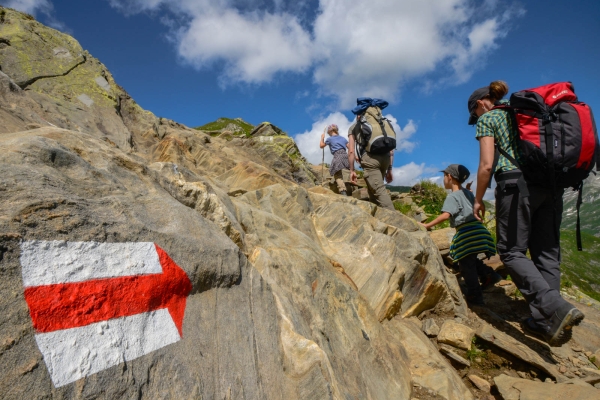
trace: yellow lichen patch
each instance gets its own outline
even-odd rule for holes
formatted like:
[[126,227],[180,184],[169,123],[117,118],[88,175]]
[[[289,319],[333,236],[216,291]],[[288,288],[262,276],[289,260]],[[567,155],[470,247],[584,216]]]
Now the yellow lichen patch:
[[82,95],[88,96],[95,103],[89,107],[107,107],[114,108],[117,103],[117,92],[111,87],[111,91],[107,91],[98,84],[95,79],[101,75],[101,70],[95,65],[92,59],[83,64],[71,71],[68,75],[64,76],[56,77],[51,80],[46,80],[42,79],[37,81],[30,86],[30,89],[42,94],[51,95],[55,97],[60,96],[75,102],[78,97]]
[[[6,9],[5,23],[0,24],[0,37],[9,41],[10,45],[0,51],[0,63],[4,72],[18,83],[23,83],[40,76],[51,76],[63,74],[82,60],[83,50],[77,41],[71,37],[41,24],[36,21],[25,18],[22,13]],[[70,56],[62,56],[67,52]]]

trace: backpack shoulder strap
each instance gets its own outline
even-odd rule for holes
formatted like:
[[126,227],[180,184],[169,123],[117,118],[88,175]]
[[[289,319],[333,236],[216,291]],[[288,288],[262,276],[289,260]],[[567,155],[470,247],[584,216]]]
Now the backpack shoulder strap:
[[[495,144],[495,150],[496,148],[492,172],[494,173],[499,159],[499,155],[501,154],[520,170],[522,171],[521,165],[516,159],[503,149],[497,144]],[[509,105],[503,104],[497,104],[491,109],[500,109],[506,112],[510,115],[514,130],[518,126],[516,120],[515,109]],[[529,192],[522,172],[521,175],[518,179],[517,184],[521,197],[529,197]],[[491,178],[490,180],[489,187],[491,187]]]

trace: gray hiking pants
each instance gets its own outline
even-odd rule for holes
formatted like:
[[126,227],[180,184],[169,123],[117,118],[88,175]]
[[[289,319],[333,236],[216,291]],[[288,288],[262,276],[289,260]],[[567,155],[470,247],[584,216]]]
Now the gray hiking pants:
[[364,178],[366,182],[370,201],[381,207],[394,210],[393,204],[384,183],[384,178],[390,163],[390,158],[389,154],[377,155],[365,152],[361,158],[361,165],[364,171]]
[[[554,196],[551,190],[527,184],[530,196],[522,197],[516,185],[517,179],[504,180],[500,179],[496,191],[497,249],[501,259],[507,268],[516,285],[528,303],[534,320],[541,322],[550,317],[565,301],[560,294],[560,229],[563,208],[562,189]],[[531,260],[525,255],[529,249]]]

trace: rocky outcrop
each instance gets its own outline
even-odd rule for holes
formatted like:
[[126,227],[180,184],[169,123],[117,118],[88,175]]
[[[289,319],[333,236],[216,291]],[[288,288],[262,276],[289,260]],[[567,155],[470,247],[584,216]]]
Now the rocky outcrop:
[[[107,69],[72,38],[7,9],[0,30],[0,66],[0,116],[2,123],[0,166],[0,244],[1,270],[0,309],[5,318],[0,323],[0,390],[5,398],[153,398],[340,399],[345,398],[410,399],[417,385],[447,398],[468,398],[468,389],[421,332],[410,330],[401,317],[418,316],[428,311],[451,316],[468,312],[454,277],[446,272],[433,242],[411,219],[355,199],[339,196],[314,186],[315,178],[292,139],[271,124],[262,124],[249,136],[218,137],[157,117],[141,108],[114,81]],[[85,253],[108,244],[154,249],[139,259],[117,253]],[[431,370],[418,370],[407,361],[425,353],[432,358]],[[175,283],[147,284],[178,268],[182,270]],[[36,296],[39,291],[49,294],[47,298]]]
[[538,400],[554,398],[565,398],[586,400],[590,400],[598,398],[598,390],[592,386],[583,382],[577,381],[553,385],[549,385],[539,382],[533,382],[528,380],[511,377],[504,375],[500,375],[494,380],[503,399],[508,400],[523,400],[525,399]]
[[[4,73],[38,105],[16,112],[22,121],[18,124],[22,131],[30,124],[41,126],[51,126],[83,132],[93,133],[126,151],[130,149],[132,144],[131,134],[123,122],[119,114],[119,98],[124,92],[115,82],[105,66],[81,48],[78,42],[71,37],[47,27],[18,13],[8,10],[1,26],[0,33],[5,45],[0,50],[0,64]],[[4,107],[13,108],[11,99],[5,98]],[[12,131],[16,127],[3,127],[3,132]]]
[[[582,346],[578,354],[553,352],[561,365],[557,367],[529,343],[523,344],[488,326],[465,306],[455,275],[445,267],[435,242],[414,219],[351,197],[340,196],[319,185],[291,138],[267,122],[243,134],[195,130],[145,111],[114,82],[109,72],[72,38],[48,28],[15,11],[4,9],[4,22],[0,23],[0,147],[0,279],[0,393],[6,399],[45,398],[373,399],[470,399],[487,392],[499,370],[478,370],[484,357],[471,340],[472,336],[489,346],[487,354],[506,369],[507,358],[531,368],[531,375],[564,380],[571,372],[596,385],[598,377],[591,370],[597,327],[586,319],[574,337]],[[456,336],[444,329],[460,325],[465,333],[459,342],[443,338]],[[505,312],[507,299],[502,297],[494,311]],[[509,293],[500,288],[485,297]],[[501,319],[492,311],[482,317]]]

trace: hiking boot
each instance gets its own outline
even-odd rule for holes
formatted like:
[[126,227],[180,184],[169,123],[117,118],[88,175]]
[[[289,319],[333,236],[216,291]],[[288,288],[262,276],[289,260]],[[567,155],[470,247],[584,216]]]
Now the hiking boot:
[[496,283],[500,282],[503,278],[503,277],[494,271],[492,271],[484,277],[484,279],[481,284],[481,290],[484,291],[493,287]]
[[572,336],[572,327],[580,324],[584,318],[584,314],[571,304],[565,302],[565,304],[559,307],[548,320],[549,326],[548,332],[543,335],[545,340],[550,346],[559,347],[568,342]]
[[535,321],[532,317],[522,321],[521,324],[522,329],[527,333],[540,338],[545,339],[545,337],[548,333],[550,328],[545,324],[539,323]]
[[347,196],[347,192],[344,190],[345,191],[340,191],[340,194],[344,196]]

